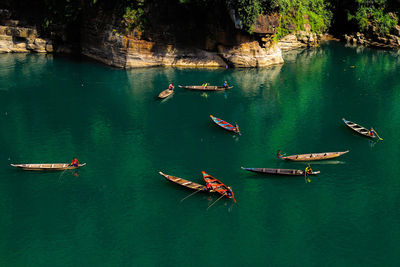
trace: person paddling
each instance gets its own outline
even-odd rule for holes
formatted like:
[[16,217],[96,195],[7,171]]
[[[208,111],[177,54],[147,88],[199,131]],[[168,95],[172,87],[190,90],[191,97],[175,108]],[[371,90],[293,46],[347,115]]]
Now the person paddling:
[[209,192],[213,191],[212,190],[212,186],[211,183],[207,183],[206,186],[205,190]]
[[79,166],[79,162],[77,158],[75,156],[72,161],[69,165],[71,166],[78,167]]
[[309,164],[305,169],[305,175],[309,175],[312,174],[313,171],[312,170]]
[[231,187],[228,187],[226,191],[226,194],[228,198],[231,198],[233,194],[232,189],[231,191]]
[[372,137],[375,137],[376,136],[376,132],[371,128],[368,132],[368,135]]
[[311,174],[312,174],[313,171],[312,170],[309,164],[305,169],[304,173],[306,184],[307,182],[310,183],[311,181],[311,179],[307,176]]
[[283,155],[281,154],[281,150],[278,150],[277,153],[277,158],[282,159],[285,154]]
[[174,84],[172,83],[170,83],[168,87],[169,90],[174,90]]
[[227,82],[228,81],[224,81],[223,86],[226,90],[229,86]]

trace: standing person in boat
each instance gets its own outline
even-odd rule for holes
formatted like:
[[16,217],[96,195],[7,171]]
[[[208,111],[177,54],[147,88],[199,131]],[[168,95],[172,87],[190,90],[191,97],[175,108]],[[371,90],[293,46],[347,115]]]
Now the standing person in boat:
[[228,85],[227,81],[224,81],[223,87],[226,89],[229,87],[229,83]]
[[169,90],[174,90],[174,84],[172,83],[170,83],[168,87]]
[[79,162],[77,158],[75,156],[72,161],[69,165],[71,166],[78,167],[79,166]]

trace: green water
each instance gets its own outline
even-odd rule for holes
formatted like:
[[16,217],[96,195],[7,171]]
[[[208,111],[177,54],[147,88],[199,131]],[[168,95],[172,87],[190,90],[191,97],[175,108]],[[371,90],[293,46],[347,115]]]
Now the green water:
[[[0,266],[307,266],[398,266],[400,262],[400,214],[399,210],[400,186],[399,176],[400,56],[390,51],[348,48],[333,42],[320,48],[287,55],[285,65],[265,69],[217,70],[158,68],[131,70],[119,70],[88,61],[40,55],[9,54],[0,56]],[[278,148],[289,154],[351,150],[348,154],[333,160],[312,164],[313,169],[322,171],[307,184],[302,177],[261,176],[244,171],[239,167],[304,168],[304,163],[283,162],[274,157]],[[207,211],[207,207],[219,197],[199,193],[181,202],[191,191],[170,182],[158,174],[160,170],[166,173],[202,183],[201,171],[204,170],[233,188],[238,204],[223,198]],[[70,162],[74,156],[88,164],[75,176],[70,172],[41,173],[21,171],[10,167],[11,163]],[[221,84],[225,80],[235,87],[231,91],[203,94],[177,88],[176,93],[164,102],[155,98],[171,81],[177,84]],[[368,127],[373,126],[385,141],[375,143],[354,133],[343,125],[342,117]],[[240,125],[242,136],[236,136],[216,126],[209,118],[210,114]]]

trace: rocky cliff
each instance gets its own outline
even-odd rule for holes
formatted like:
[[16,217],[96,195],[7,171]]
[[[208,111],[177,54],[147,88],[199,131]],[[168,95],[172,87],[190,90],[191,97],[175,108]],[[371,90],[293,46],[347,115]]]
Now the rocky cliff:
[[0,53],[15,53],[19,52],[26,53],[32,52],[41,53],[52,53],[53,49],[52,40],[40,38],[36,28],[32,26],[28,27],[19,25],[19,21],[9,20],[2,23],[4,25],[0,25]]

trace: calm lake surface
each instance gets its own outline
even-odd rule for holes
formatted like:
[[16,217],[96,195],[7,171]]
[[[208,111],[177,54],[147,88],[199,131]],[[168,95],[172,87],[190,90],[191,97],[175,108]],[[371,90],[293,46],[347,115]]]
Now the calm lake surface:
[[[158,68],[131,70],[114,69],[97,63],[42,55],[8,54],[0,56],[0,265],[7,266],[316,266],[398,266],[400,262],[400,181],[399,177],[400,87],[400,56],[392,51],[344,47],[338,43],[330,43],[316,49],[294,52],[286,55],[284,65],[263,69],[219,69],[213,70]],[[322,171],[307,184],[302,177],[263,176],[244,171],[240,167],[257,167],[305,169],[306,163],[281,162],[275,155],[278,148],[290,154],[351,150],[347,154],[333,160],[312,163],[313,169]],[[199,193],[181,202],[191,191],[164,179],[158,171],[202,183],[202,170],[233,187],[237,203],[223,199],[207,209],[219,196]],[[74,156],[88,164],[74,175],[71,171],[46,173],[27,172],[9,167],[10,163],[70,162]],[[184,85],[208,83],[221,85],[225,79],[234,87],[231,91],[203,93],[177,88],[173,96],[162,102],[155,97],[171,82]],[[367,127],[374,127],[385,141],[375,143],[353,132],[340,121],[343,117]],[[239,125],[243,136],[232,134],[215,125],[210,118],[210,114]]]

